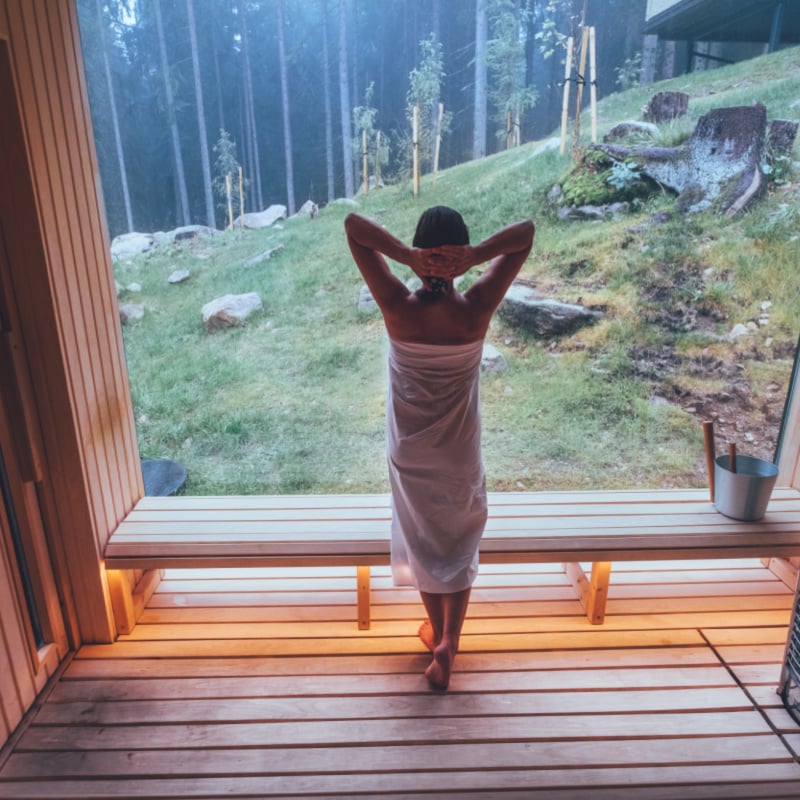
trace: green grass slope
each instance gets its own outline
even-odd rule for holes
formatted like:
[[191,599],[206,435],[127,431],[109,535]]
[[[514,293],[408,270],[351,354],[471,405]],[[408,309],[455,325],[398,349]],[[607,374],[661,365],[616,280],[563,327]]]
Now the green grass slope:
[[[603,322],[564,339],[544,343],[494,320],[488,339],[508,360],[505,373],[483,375],[484,449],[490,489],[630,488],[705,485],[700,418],[715,418],[721,442],[735,441],[742,452],[773,458],[800,324],[798,193],[791,164],[752,210],[732,219],[711,215],[678,216],[668,193],[658,194],[612,222],[560,222],[545,195],[572,167],[572,159],[536,143],[456,167],[424,180],[419,198],[412,198],[409,185],[388,186],[349,203],[331,203],[314,219],[296,217],[267,230],[246,230],[158,248],[114,267],[121,286],[140,283],[141,293],[123,289],[119,301],[143,303],[146,316],[123,327],[141,457],[176,459],[188,468],[187,494],[385,491],[387,487],[384,453],[385,335],[380,316],[357,311],[361,280],[344,241],[343,218],[353,208],[376,219],[401,238],[409,240],[420,212],[432,204],[448,204],[462,211],[475,242],[510,221],[528,217],[537,222],[536,246],[521,275],[543,294],[604,308]],[[736,65],[611,95],[599,104],[599,135],[620,120],[641,118],[641,109],[656,90],[680,90],[690,94],[690,119],[665,128],[662,143],[671,144],[690,133],[697,117],[715,107],[763,102],[770,118],[800,118],[800,51],[796,48]],[[220,294],[258,292],[265,308],[241,327],[209,335],[203,330],[200,307]],[[281,244],[284,249],[258,266],[244,266],[249,257]],[[753,323],[747,335],[730,342],[727,335],[735,324]],[[189,281],[171,286],[166,279],[175,269],[189,269]],[[670,219],[654,224],[656,212]]]

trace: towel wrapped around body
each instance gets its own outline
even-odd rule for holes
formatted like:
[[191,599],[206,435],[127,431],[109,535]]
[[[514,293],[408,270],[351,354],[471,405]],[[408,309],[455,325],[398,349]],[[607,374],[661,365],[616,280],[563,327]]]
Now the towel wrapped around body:
[[437,345],[390,340],[387,409],[387,454],[392,497],[391,556],[393,580],[396,585],[412,585],[425,593],[451,593],[470,588],[477,574],[479,545],[487,517],[485,477],[481,454],[481,431],[479,383],[483,341],[454,345]]

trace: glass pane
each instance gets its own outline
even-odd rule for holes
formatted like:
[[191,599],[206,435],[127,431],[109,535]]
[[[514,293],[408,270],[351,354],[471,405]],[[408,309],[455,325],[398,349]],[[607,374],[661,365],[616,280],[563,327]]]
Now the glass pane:
[[0,495],[3,501],[5,513],[5,517],[8,521],[11,538],[21,581],[27,612],[37,649],[45,645],[45,640],[37,607],[29,570],[24,550],[20,531],[2,451],[0,449]]
[[[716,454],[730,451],[774,461],[800,333],[799,222],[796,176],[796,70],[800,55],[800,8],[789,3],[642,1],[491,3],[482,29],[473,5],[461,1],[327,4],[289,3],[291,21],[279,18],[275,4],[211,2],[192,15],[193,3],[79,2],[87,81],[107,210],[140,449],[143,458],[173,460],[188,470],[184,493],[213,494],[387,491],[385,451],[386,331],[346,245],[342,221],[354,208],[408,243],[422,209],[440,203],[460,209],[476,243],[517,218],[533,218],[538,228],[533,252],[519,275],[517,291],[541,302],[533,310],[503,302],[489,331],[482,378],[483,450],[491,490],[703,487],[708,484],[702,423],[714,422]],[[249,303],[208,318],[213,301],[232,296]],[[417,158],[413,158],[412,104],[420,107]],[[458,288],[466,291],[487,268],[472,268]],[[392,262],[393,273],[416,288],[410,269]],[[422,171],[418,191],[411,173],[416,162]]]

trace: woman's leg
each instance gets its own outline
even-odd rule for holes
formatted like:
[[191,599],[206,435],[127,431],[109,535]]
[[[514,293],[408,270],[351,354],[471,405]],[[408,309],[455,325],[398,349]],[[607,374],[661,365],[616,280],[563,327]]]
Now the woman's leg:
[[[434,687],[444,689],[448,686],[453,663],[459,644],[460,636],[467,610],[471,590],[469,589],[449,594],[433,594],[421,593],[422,600],[428,612],[433,634],[432,642],[433,660],[427,669],[425,675]],[[421,628],[420,635],[426,644],[428,644]]]
[[429,619],[423,622],[419,630],[419,635],[425,645],[432,652],[441,640],[445,624],[444,607],[443,599],[446,595],[420,592],[420,595]]

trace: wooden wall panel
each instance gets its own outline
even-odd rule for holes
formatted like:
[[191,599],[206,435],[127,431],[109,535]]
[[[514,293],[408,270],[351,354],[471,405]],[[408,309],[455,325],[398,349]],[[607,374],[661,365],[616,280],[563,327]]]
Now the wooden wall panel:
[[16,582],[7,553],[5,535],[8,523],[0,499],[0,747],[4,743],[34,700],[41,685],[37,680],[29,655],[29,648],[25,626],[14,589]]
[[800,378],[800,369],[796,363],[793,378],[793,384],[790,388],[789,400],[784,418],[784,425],[778,460],[779,472],[779,485],[786,485],[800,488],[800,386],[798,382]]
[[[111,641],[115,634],[101,556],[107,537],[143,493],[142,480],[104,215],[98,192],[99,181],[82,67],[75,3],[46,0],[0,0],[0,37],[8,42],[21,119],[19,141],[3,142],[3,147],[17,148],[14,157],[28,163],[29,179],[0,191],[0,222],[4,230],[41,433],[46,475],[41,485],[46,527],[70,585],[81,641]],[[10,129],[2,137],[14,137]]]

